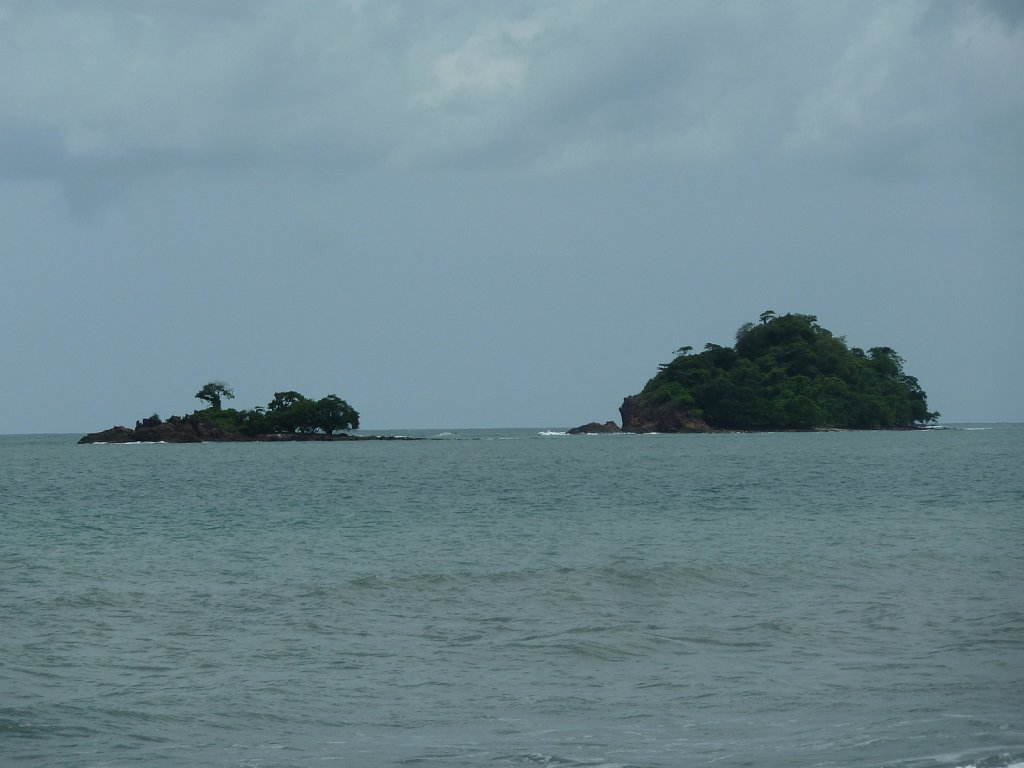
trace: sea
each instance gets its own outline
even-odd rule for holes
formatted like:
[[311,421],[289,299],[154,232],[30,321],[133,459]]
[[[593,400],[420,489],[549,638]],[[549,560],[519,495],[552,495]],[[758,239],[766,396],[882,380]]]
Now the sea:
[[0,766],[98,767],[519,767],[1024,768],[1024,425],[994,424],[889,432],[570,436],[554,428],[399,432],[416,440],[263,444],[76,444],[78,435],[0,436]]

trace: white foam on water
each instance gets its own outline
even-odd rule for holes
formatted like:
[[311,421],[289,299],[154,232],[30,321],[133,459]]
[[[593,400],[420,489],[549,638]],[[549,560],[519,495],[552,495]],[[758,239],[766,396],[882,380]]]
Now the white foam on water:
[[[956,762],[956,768],[978,768],[978,764],[974,762],[962,763]],[[1015,761],[1006,764],[1003,768],[1024,768],[1024,762],[1019,761]],[[989,760],[983,761],[986,765],[990,764]],[[1004,754],[1003,757],[1006,758],[1010,756]]]
[[564,431],[548,430],[537,433],[541,436],[564,436],[568,435],[568,432]]

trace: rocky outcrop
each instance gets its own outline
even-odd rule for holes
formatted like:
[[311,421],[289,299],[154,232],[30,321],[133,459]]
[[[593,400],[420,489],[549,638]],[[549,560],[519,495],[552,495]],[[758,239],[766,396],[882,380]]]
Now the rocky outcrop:
[[193,415],[184,418],[173,416],[164,421],[155,416],[137,422],[134,429],[123,426],[116,426],[100,432],[87,434],[79,440],[78,444],[105,443],[163,442],[169,443],[234,442],[282,442],[315,441],[404,440],[415,439],[391,436],[309,433],[282,433],[249,435],[228,430]]
[[625,398],[619,410],[622,418],[622,431],[643,433],[650,432],[681,433],[692,432],[707,432],[714,431],[704,420],[693,415],[691,411],[680,404],[671,401],[655,406],[644,405],[639,394]]
[[568,430],[568,434],[572,435],[591,434],[599,434],[618,433],[622,431],[614,421],[608,421],[603,424],[596,422],[591,422]]
[[166,421],[153,417],[138,421],[134,429],[122,426],[116,426],[103,431],[86,435],[79,440],[79,444],[96,443],[158,442],[181,443],[253,441],[255,437],[225,430],[218,425],[193,417],[178,418],[172,417]]

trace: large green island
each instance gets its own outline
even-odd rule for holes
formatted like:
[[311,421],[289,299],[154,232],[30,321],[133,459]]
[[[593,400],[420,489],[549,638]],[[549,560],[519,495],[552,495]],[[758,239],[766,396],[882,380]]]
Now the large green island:
[[845,339],[820,326],[815,315],[797,314],[778,315],[770,310],[761,314],[759,324],[746,323],[737,330],[734,348],[707,343],[701,353],[693,354],[692,347],[680,347],[671,363],[662,364],[640,393],[625,398],[620,409],[623,432],[646,432],[911,429],[936,421],[940,414],[928,410],[927,398],[917,379],[904,371],[904,360],[890,347],[848,348]]
[[345,431],[359,428],[359,413],[334,393],[315,401],[295,391],[276,392],[267,406],[241,410],[222,407],[223,399],[233,399],[234,393],[226,383],[216,381],[205,384],[194,396],[209,405],[186,416],[172,416],[164,420],[156,414],[136,422],[135,428],[119,426],[83,436],[78,443],[167,442],[171,443],[285,441],[369,440],[396,438],[373,436],[354,436]]

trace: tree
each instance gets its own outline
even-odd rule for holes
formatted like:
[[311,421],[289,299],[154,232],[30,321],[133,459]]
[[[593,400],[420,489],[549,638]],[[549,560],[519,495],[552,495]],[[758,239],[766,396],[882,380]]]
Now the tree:
[[874,367],[884,376],[888,378],[896,378],[903,375],[903,367],[904,361],[891,347],[883,346],[878,347],[872,347],[869,351],[869,356]]
[[279,433],[297,432],[310,434],[320,431],[329,435],[335,432],[350,429],[357,429],[359,425],[359,413],[344,400],[334,394],[315,401],[295,391],[284,391],[274,393],[274,398],[268,405],[267,412],[263,422],[272,432]]
[[676,355],[687,355],[693,350],[692,346],[686,345],[688,346],[683,346],[674,351]]
[[359,414],[347,402],[336,395],[330,394],[316,402],[313,412],[313,424],[326,434],[330,435],[336,430],[359,429]]
[[288,409],[300,402],[308,400],[305,396],[296,391],[285,391],[281,392],[275,392],[273,400],[268,403],[268,411],[271,413],[278,413]]
[[226,383],[218,381],[213,381],[204,385],[195,395],[196,398],[210,403],[212,409],[217,411],[221,410],[222,398],[233,399],[235,396],[232,390]]
[[274,392],[274,398],[268,405],[266,422],[270,427],[272,432],[281,433],[300,431],[313,431],[312,418],[314,403],[297,391]]
[[762,324],[766,324],[777,317],[776,311],[771,310],[766,310],[760,314],[759,319]]

